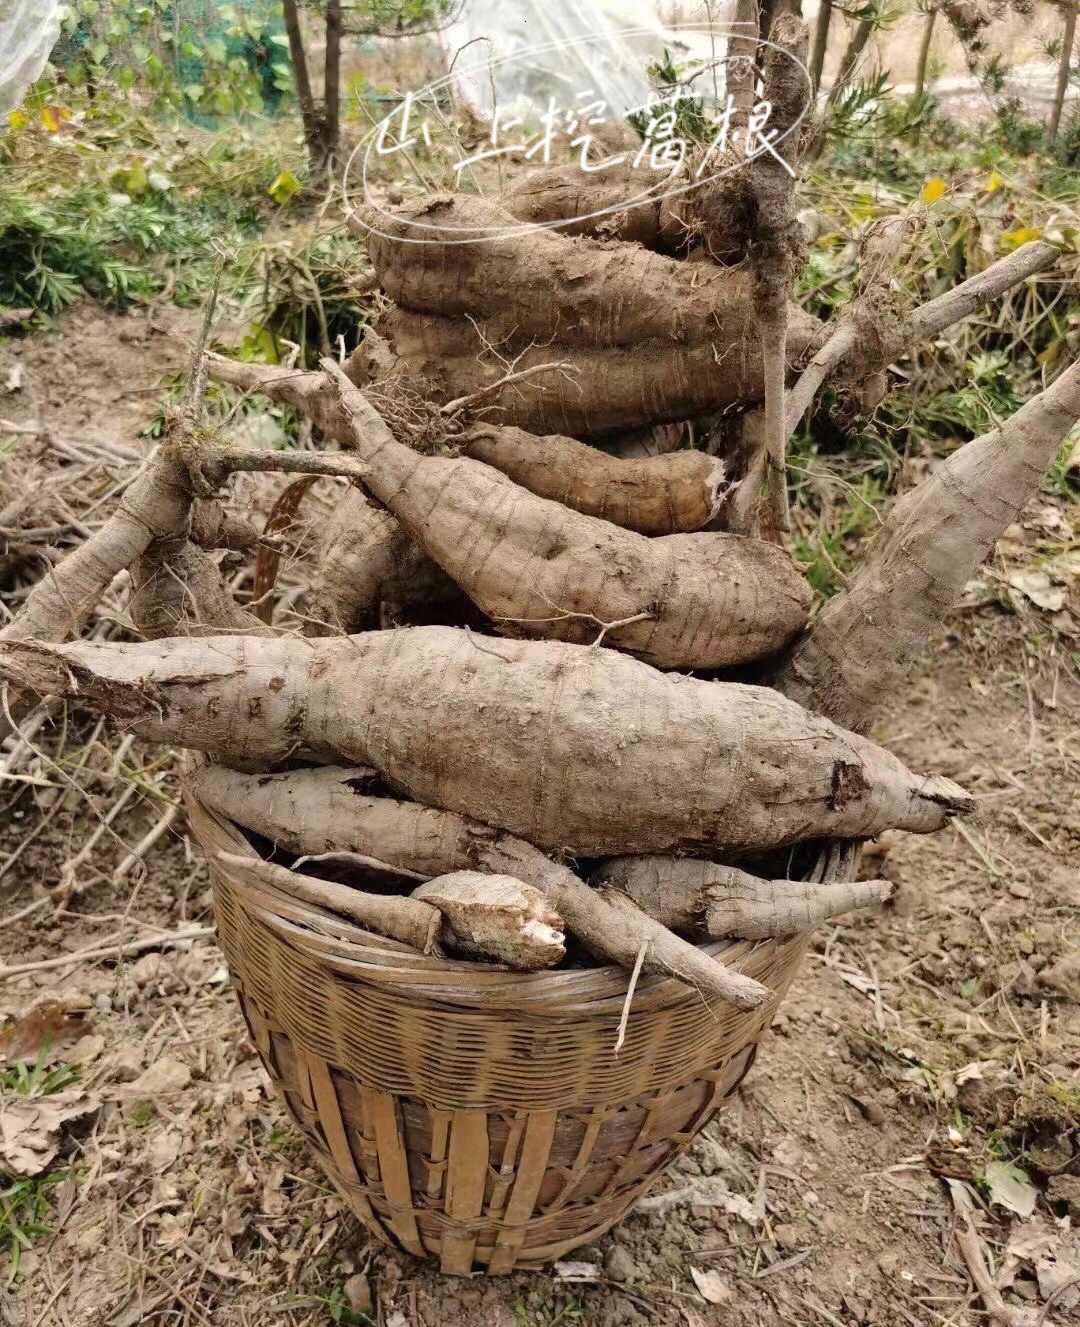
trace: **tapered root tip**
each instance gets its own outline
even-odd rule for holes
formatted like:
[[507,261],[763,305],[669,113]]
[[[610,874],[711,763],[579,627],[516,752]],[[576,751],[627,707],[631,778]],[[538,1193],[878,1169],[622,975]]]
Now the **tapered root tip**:
[[866,891],[866,907],[887,902],[893,895],[895,888],[894,882],[883,879],[874,879],[867,881],[861,882],[862,886]]
[[975,810],[977,803],[975,798],[960,786],[947,778],[939,776],[927,779],[918,790],[917,796],[920,801],[934,804],[940,808],[942,823],[950,816],[968,814]]
[[773,993],[769,988],[753,979],[742,974],[728,970],[723,995],[728,1002],[743,1010],[753,1010],[758,1008],[767,1000],[771,998]]

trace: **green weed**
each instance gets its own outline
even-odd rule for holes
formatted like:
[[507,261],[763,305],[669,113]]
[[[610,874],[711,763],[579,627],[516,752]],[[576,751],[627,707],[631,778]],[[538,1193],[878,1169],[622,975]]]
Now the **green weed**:
[[9,1261],[8,1276],[9,1282],[17,1276],[22,1255],[31,1248],[34,1242],[53,1233],[45,1221],[50,1205],[49,1191],[69,1176],[69,1171],[61,1170],[30,1178],[12,1178],[6,1181],[0,1180],[0,1256],[7,1255]]
[[79,1079],[79,1071],[77,1066],[62,1063],[46,1070],[45,1065],[48,1049],[47,1044],[42,1049],[33,1065],[18,1061],[0,1071],[0,1090],[14,1091],[20,1095],[51,1095],[64,1090]]

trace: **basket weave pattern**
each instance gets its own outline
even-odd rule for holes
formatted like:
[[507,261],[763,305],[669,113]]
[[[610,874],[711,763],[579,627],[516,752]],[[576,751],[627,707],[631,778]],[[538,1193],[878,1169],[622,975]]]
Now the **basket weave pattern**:
[[[294,1122],[310,1141],[328,1177],[372,1233],[417,1255],[438,1257],[443,1272],[466,1273],[478,1267],[494,1274],[542,1264],[596,1238],[613,1225],[714,1115],[752,1064],[758,1041],[799,965],[806,938],[710,946],[712,951],[772,988],[775,997],[759,1010],[709,1009],[699,994],[671,978],[643,977],[634,994],[623,1047],[613,1054],[628,980],[614,967],[524,974],[425,956],[289,897],[262,878],[259,859],[239,831],[187,797],[192,826],[211,862],[219,937],[252,1039]],[[851,865],[849,851],[836,849],[817,871],[833,877]],[[220,851],[247,855],[250,867],[218,862]]]

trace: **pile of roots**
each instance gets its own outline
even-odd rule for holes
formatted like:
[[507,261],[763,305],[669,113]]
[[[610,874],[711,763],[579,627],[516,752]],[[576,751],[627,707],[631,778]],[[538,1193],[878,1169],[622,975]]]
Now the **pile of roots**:
[[[799,254],[788,174],[752,161],[704,200],[610,209],[634,184],[614,169],[594,179],[610,207],[602,234],[545,226],[569,210],[567,179],[547,173],[499,201],[440,194],[352,218],[391,305],[352,358],[308,372],[231,362],[197,347],[189,395],[158,452],[107,522],[39,584],[0,635],[0,667],[13,720],[37,697],[71,696],[146,739],[186,748],[193,796],[240,827],[296,894],[427,953],[435,949],[527,970],[594,958],[681,977],[708,999],[755,1007],[769,992],[710,956],[703,939],[789,935],[887,896],[882,881],[803,883],[806,848],[897,828],[931,833],[973,801],[949,780],[913,771],[863,734],[874,711],[1038,481],[1080,410],[1080,371],[1074,365],[1006,424],[962,448],[894,508],[852,584],[811,620],[812,592],[784,544],[784,440],[823,381],[858,387],[879,376],[907,335],[930,335],[1054,259],[1049,245],[1027,246],[935,304],[914,312],[893,308],[887,269],[907,220],[871,229],[855,297],[833,327],[819,328],[787,301]],[[313,483],[345,482],[305,569],[301,632],[273,626],[274,538],[252,534],[217,499],[235,472],[292,473],[275,520],[282,529]],[[300,409],[324,441],[317,451],[242,451],[200,424],[205,375]],[[733,406],[744,436],[725,457],[686,448],[639,455],[642,435]],[[70,642],[120,569],[129,569],[138,642]],[[255,602],[241,605],[225,588],[214,549],[261,546]],[[797,51],[806,34],[784,16],[773,40]]]

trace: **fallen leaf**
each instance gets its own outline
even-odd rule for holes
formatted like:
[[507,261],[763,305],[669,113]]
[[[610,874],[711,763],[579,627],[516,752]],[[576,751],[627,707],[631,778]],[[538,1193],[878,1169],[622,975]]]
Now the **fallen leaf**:
[[73,1044],[65,1056],[67,1062],[75,1064],[83,1064],[101,1054],[105,1047],[106,1041],[105,1037],[100,1034],[83,1035]]
[[158,1227],[157,1244],[165,1249],[175,1249],[187,1242],[189,1233],[187,1222],[171,1213],[165,1213],[162,1217]]
[[993,1061],[976,1061],[971,1062],[956,1073],[955,1081],[958,1086],[970,1081],[981,1081],[986,1077],[988,1071],[995,1071],[999,1066]]
[[1006,1246],[1006,1258],[1026,1261],[1032,1263],[1045,1256],[1055,1253],[1061,1244],[1061,1238],[1057,1231],[1040,1222],[1029,1222],[1022,1224],[1016,1223],[1010,1232]]
[[191,1082],[191,1073],[187,1066],[175,1059],[166,1057],[157,1061],[123,1089],[125,1095],[140,1098],[153,1097],[160,1094],[177,1091],[186,1087]]
[[1039,607],[1052,612],[1057,612],[1064,607],[1066,600],[1066,592],[1062,587],[1053,585],[1047,571],[1040,569],[1029,569],[1012,574],[1008,579],[1008,585],[1020,592]]
[[719,1305],[730,1302],[733,1293],[731,1289],[721,1276],[719,1272],[714,1269],[701,1269],[692,1265],[689,1269],[691,1277],[700,1294],[709,1303]]
[[1080,1303],[1080,1250],[1073,1248],[1059,1251],[1056,1256],[1040,1258],[1035,1265],[1036,1277],[1040,1294],[1045,1302],[1053,1298],[1054,1306],[1060,1310],[1068,1311]]
[[99,1103],[87,1095],[80,1086],[48,1095],[19,1097],[10,1093],[0,1109],[0,1166],[18,1175],[32,1177],[45,1172],[59,1153],[63,1127],[96,1111]]
[[988,1164],[983,1173],[983,1179],[988,1189],[991,1202],[1004,1207],[1023,1218],[1030,1217],[1034,1211],[1037,1195],[1037,1191],[1026,1173],[1012,1163],[998,1160]]
[[951,1200],[958,1211],[970,1211],[976,1209],[976,1196],[972,1188],[966,1181],[945,1176],[945,1181],[949,1191]]
[[90,1030],[90,1025],[81,1012],[56,1000],[47,1000],[38,1004],[0,1031],[0,1063],[36,1063],[44,1049],[46,1053],[43,1063],[52,1058],[51,1053],[64,1046],[76,1042]]
[[640,1213],[648,1213],[662,1217],[672,1210],[684,1206],[696,1213],[704,1213],[718,1208],[755,1226],[764,1218],[764,1190],[760,1189],[754,1200],[730,1190],[721,1176],[698,1178],[681,1187],[650,1196],[639,1201],[634,1210]]
[[1040,989],[1053,990],[1070,999],[1074,997],[1080,976],[1080,953],[1073,953],[1064,956],[1051,966],[1044,968],[1037,974],[1036,983]]
[[1041,238],[1041,231],[1029,226],[1018,226],[1009,231],[1003,233],[1000,238],[1001,247],[1008,252],[1014,250],[1022,245]]
[[58,131],[63,123],[71,117],[71,112],[65,107],[46,103],[41,108],[42,119],[48,131],[54,133]]
[[268,195],[276,202],[282,206],[291,200],[302,187],[298,178],[291,171],[283,171],[276,178],[267,191]]
[[182,1142],[179,1130],[168,1128],[157,1134],[151,1141],[147,1150],[147,1158],[155,1174],[161,1174],[175,1162],[180,1153]]

